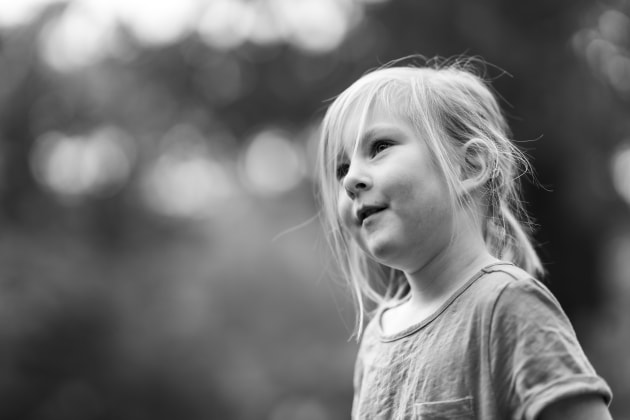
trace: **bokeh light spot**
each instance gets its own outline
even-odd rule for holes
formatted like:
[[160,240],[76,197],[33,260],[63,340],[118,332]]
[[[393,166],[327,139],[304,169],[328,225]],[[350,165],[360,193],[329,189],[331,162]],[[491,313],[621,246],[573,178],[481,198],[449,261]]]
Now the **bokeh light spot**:
[[613,155],[611,165],[613,184],[619,195],[630,205],[630,144],[626,143],[623,147],[617,150]]
[[261,45],[269,45],[277,43],[283,40],[284,36],[283,30],[278,21],[278,17],[275,15],[273,10],[269,7],[268,3],[262,3],[258,2],[253,12],[255,16],[252,22],[249,34],[249,39],[254,43]]
[[111,37],[112,31],[110,23],[90,12],[86,7],[70,7],[61,15],[47,24],[41,34],[39,41],[42,54],[46,63],[58,71],[68,71],[93,64],[104,58],[108,51],[108,41]]
[[196,22],[203,3],[198,0],[162,0],[158,1],[142,0],[116,0],[116,10],[119,20],[125,23],[139,41],[145,44],[158,46],[169,45],[183,38],[191,32]]
[[612,57],[608,62],[606,68],[609,80],[612,86],[622,93],[626,93],[630,92],[630,57],[629,57],[618,54]]
[[600,15],[598,22],[599,30],[603,37],[615,43],[623,43],[627,42],[630,32],[630,18],[618,10],[612,9],[608,9]]
[[108,196],[118,191],[126,182],[130,174],[135,156],[134,143],[127,134],[118,128],[108,126],[96,130],[90,134],[83,136],[67,136],[63,134],[51,132],[44,135],[37,139],[31,157],[31,166],[34,176],[41,185],[61,197],[78,197],[86,195],[99,196]]
[[[267,45],[284,42],[311,53],[321,53],[328,52],[339,46],[349,32],[364,16],[363,9],[374,3],[381,3],[387,0],[271,0],[259,1],[237,0],[162,0],[158,2],[147,0],[69,0],[64,11],[45,33],[42,39],[44,54],[54,67],[65,69],[91,63],[107,55],[116,55],[129,49],[128,42],[119,30],[123,28],[145,46],[166,46],[180,41],[195,30],[205,43],[215,48],[227,50],[238,48],[246,42],[262,45]],[[45,7],[60,0],[24,0],[13,2],[0,2],[0,26],[11,26],[28,23],[37,17]]]
[[585,54],[587,60],[592,69],[598,73],[602,70],[605,65],[617,52],[616,47],[609,41],[599,38],[595,38],[586,45]]
[[264,195],[273,195],[286,192],[294,188],[304,179],[306,172],[302,154],[298,152],[297,148],[284,131],[277,129],[265,129],[256,134],[242,156],[241,165],[242,174],[247,185],[251,187],[255,192]]
[[209,142],[194,126],[183,124],[174,127],[165,135],[160,156],[151,164],[143,175],[142,186],[142,195],[149,208],[157,213],[172,217],[194,219],[201,219],[212,216],[224,208],[228,198],[235,194],[235,184],[225,167],[209,153],[207,146]]
[[281,16],[279,20],[284,26],[286,33],[287,41],[307,51],[316,52],[327,52],[338,46],[343,40],[350,26],[350,20],[354,19],[352,13],[357,11],[353,4],[345,1],[325,0],[271,0],[270,6],[274,8],[275,14]]
[[12,27],[26,24],[32,20],[36,16],[46,7],[55,2],[59,3],[63,0],[22,0],[20,1],[4,1],[0,2],[0,26],[5,27]]
[[217,209],[218,204],[231,193],[230,183],[226,172],[216,163],[203,156],[191,157],[162,156],[152,167],[145,178],[143,194],[151,209],[169,216],[188,218],[201,218],[213,214]]
[[202,39],[209,45],[221,49],[230,49],[240,46],[246,39],[251,25],[254,18],[253,10],[251,5],[241,0],[216,0],[208,4],[208,5],[202,17],[199,22],[197,29]]

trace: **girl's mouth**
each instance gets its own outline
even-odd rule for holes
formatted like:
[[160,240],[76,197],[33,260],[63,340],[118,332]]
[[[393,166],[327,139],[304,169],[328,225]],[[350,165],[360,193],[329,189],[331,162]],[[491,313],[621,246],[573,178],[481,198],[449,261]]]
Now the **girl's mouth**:
[[363,224],[364,221],[372,215],[380,212],[386,208],[385,206],[361,206],[356,213],[357,221],[358,219],[359,224]]

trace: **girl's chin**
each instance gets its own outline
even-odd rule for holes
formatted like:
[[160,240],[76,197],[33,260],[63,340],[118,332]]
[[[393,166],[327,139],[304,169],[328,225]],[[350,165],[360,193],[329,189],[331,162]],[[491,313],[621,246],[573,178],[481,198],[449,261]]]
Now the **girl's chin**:
[[400,255],[400,250],[396,247],[390,242],[384,241],[373,241],[367,244],[366,251],[371,258],[380,263],[388,266],[392,266],[392,264]]

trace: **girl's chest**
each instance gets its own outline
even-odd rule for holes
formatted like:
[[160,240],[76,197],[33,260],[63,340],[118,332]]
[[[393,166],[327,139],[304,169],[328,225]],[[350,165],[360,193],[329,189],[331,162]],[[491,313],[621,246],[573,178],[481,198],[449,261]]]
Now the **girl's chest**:
[[475,334],[464,334],[456,329],[441,331],[428,329],[410,337],[394,342],[385,343],[377,341],[367,345],[362,349],[361,358],[362,372],[357,403],[361,413],[360,419],[394,419],[398,418],[449,419],[475,419],[476,404],[480,394],[479,390],[483,385],[486,367],[484,363],[483,348]]

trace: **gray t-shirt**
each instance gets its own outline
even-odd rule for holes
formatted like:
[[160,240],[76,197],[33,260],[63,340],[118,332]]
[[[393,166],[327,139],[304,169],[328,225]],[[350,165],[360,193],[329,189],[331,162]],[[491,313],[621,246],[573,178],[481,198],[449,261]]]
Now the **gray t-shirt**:
[[367,420],[376,419],[481,419],[485,420],[534,419],[548,404],[563,398],[580,394],[598,394],[609,404],[611,392],[604,380],[597,375],[581,349],[571,324],[557,301],[546,287],[522,270],[508,263],[498,263],[485,268],[467,282],[434,314],[422,322],[394,335],[384,336],[380,324],[383,307],[366,327],[358,354],[354,380],[355,392],[352,414],[353,419]]

